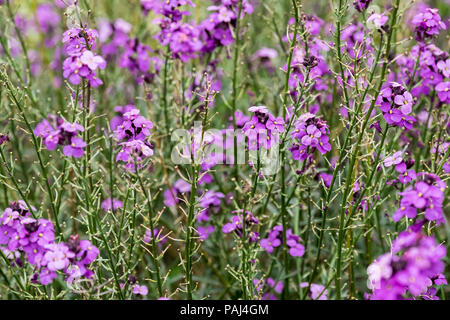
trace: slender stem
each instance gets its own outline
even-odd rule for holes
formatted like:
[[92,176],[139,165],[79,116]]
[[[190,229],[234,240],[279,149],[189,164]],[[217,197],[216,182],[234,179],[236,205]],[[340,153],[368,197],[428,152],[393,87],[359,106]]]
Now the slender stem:
[[336,278],[335,277],[336,294],[337,300],[341,299],[341,287],[340,280],[341,282],[342,254],[342,245],[345,231],[344,228],[345,214],[347,199],[352,187],[352,177],[354,170],[353,170],[356,160],[357,155],[359,151],[364,133],[382,86],[386,73],[391,45],[393,30],[396,25],[397,15],[399,7],[399,0],[396,0],[391,16],[390,23],[391,28],[388,37],[382,70],[375,96],[373,99],[362,126],[357,142],[354,147],[347,173],[344,194],[343,192],[341,207],[340,211],[339,230],[337,247]]
[[2,72],[1,76],[3,80],[7,87],[11,99],[19,110],[20,113],[23,118],[28,129],[31,135],[34,148],[39,161],[40,168],[42,173],[50,200],[50,204],[53,212],[53,216],[55,220],[56,230],[59,235],[63,237],[62,231],[59,222],[58,216],[58,212],[56,208],[52,188],[50,185],[47,169],[45,165],[41,156],[40,150],[40,146],[35,135],[22,106],[17,99],[11,86],[11,84],[4,74]]
[[141,188],[146,198],[149,214],[150,231],[151,231],[152,254],[151,254],[153,262],[155,268],[156,276],[157,287],[160,298],[163,296],[163,287],[162,289],[163,282],[160,273],[160,269],[158,255],[158,249],[156,239],[157,235],[155,235],[155,224],[154,220],[155,216],[154,210],[152,202],[152,197],[150,192],[147,192],[147,188],[145,188],[141,177],[139,171],[138,164],[136,164],[136,174]]
[[[280,145],[281,151],[281,175],[280,179],[281,189],[281,210],[280,214],[282,219],[283,231],[282,235],[283,243],[283,251],[284,267],[285,277],[282,297],[285,298],[289,296],[289,279],[288,275],[289,271],[288,257],[287,236],[287,227],[288,223],[287,219],[286,198],[285,168],[286,160],[286,151],[284,147],[284,142]],[[296,44],[299,24],[299,14],[296,0],[292,0],[292,4],[294,8],[295,20],[293,38],[290,46],[290,50],[288,59],[284,90],[283,107],[283,119],[285,119],[288,106],[289,86],[289,81],[294,49]]]
[[169,125],[168,104],[168,96],[167,98],[168,90],[168,72],[170,56],[170,48],[171,47],[167,46],[167,50],[165,56],[164,68],[163,77],[163,97],[162,95],[163,104],[164,122],[167,139],[169,136]]
[[187,289],[186,296],[188,300],[192,300],[193,283],[192,280],[192,260],[193,238],[192,240],[193,225],[195,216],[194,212],[195,206],[197,189],[198,179],[198,173],[199,169],[197,165],[193,165],[191,175],[192,173],[191,189],[190,194],[187,224],[186,234],[185,257],[185,265],[186,283]]
[[240,36],[241,18],[242,11],[243,5],[243,1],[239,0],[239,6],[238,13],[236,18],[235,41],[234,54],[233,63],[232,86],[233,90],[232,95],[232,100],[231,107],[232,105],[233,126],[234,130],[233,141],[234,170],[234,175],[237,182],[239,169],[238,166],[238,158],[237,137],[236,132],[237,128],[236,119],[236,112],[238,91],[237,74],[239,59]]

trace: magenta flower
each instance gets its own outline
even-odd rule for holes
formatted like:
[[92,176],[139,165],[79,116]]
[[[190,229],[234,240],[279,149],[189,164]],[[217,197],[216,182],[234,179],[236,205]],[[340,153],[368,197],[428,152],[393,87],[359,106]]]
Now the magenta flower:
[[444,103],[450,103],[450,81],[446,81],[438,84],[436,87],[437,94],[441,102],[442,101]]
[[210,225],[206,226],[199,226],[197,229],[197,231],[201,240],[204,241],[208,238],[211,233],[215,231],[215,230],[214,226]]
[[101,206],[104,211],[118,211],[116,210],[123,207],[123,205],[122,201],[119,200],[114,198],[107,198],[102,202]]
[[[323,285],[311,283],[310,288],[310,292],[307,294],[310,296],[312,300],[328,300],[327,295],[328,294],[328,290]],[[303,282],[299,285],[303,288],[307,288],[310,284],[307,282]]]
[[96,70],[97,68],[104,69],[106,66],[106,62],[101,56],[95,55],[91,52],[91,51],[88,50],[84,51],[80,58],[80,61],[84,64],[88,66],[91,70]]
[[367,20],[368,23],[373,23],[374,26],[378,29],[379,29],[388,21],[388,17],[384,14],[373,13],[372,16],[371,14]]
[[395,104],[399,106],[403,114],[406,115],[412,112],[412,106],[414,102],[412,95],[408,92],[407,91],[400,95],[396,95],[394,99]]
[[152,235],[151,230],[146,230],[145,232],[143,241],[148,244],[150,244],[154,235],[156,238],[156,242],[159,244],[163,244],[167,241],[166,236],[164,236],[160,233],[159,229],[155,228],[153,231],[153,236]]
[[290,149],[292,155],[295,160],[304,160],[311,156],[317,148],[321,154],[324,154],[331,150],[331,146],[329,142],[329,130],[326,122],[310,113],[305,113],[294,122],[294,130],[291,135],[294,142]]
[[394,221],[399,221],[404,216],[411,218],[415,218],[418,212],[422,212],[426,220],[435,221],[438,225],[444,222],[442,204],[443,206],[445,183],[433,174],[419,173],[416,178],[421,179],[416,182],[414,186],[407,187],[404,192],[399,193],[402,197],[400,203],[400,208],[395,213],[393,217]]
[[47,268],[43,268],[40,273],[39,278],[41,284],[46,285],[50,284],[55,279],[58,277],[56,272],[52,271]]
[[403,159],[402,158],[402,153],[401,151],[397,151],[391,156],[385,158],[384,160],[384,164],[386,167],[390,167],[390,166],[399,164],[401,163]]
[[76,158],[79,158],[83,156],[84,152],[83,148],[84,149],[87,145],[81,138],[75,137],[71,139],[71,143],[67,145],[63,148],[63,153],[67,156],[72,156]]
[[414,16],[411,22],[415,27],[415,38],[419,41],[423,41],[439,34],[441,30],[446,30],[446,26],[444,22],[441,21],[441,17],[438,13],[438,9],[426,8]]
[[443,60],[439,61],[436,65],[437,67],[441,72],[444,76],[444,77],[449,78],[450,76],[450,59],[446,59],[445,61]]
[[387,124],[402,127],[410,130],[413,128],[413,124],[416,122],[415,118],[409,115],[411,113],[414,100],[411,94],[402,85],[392,82],[383,87],[381,93],[378,97],[376,102],[383,114]]
[[420,298],[425,295],[429,295],[431,286],[442,284],[445,280],[441,280],[442,272],[444,268],[444,264],[441,260],[446,256],[446,250],[444,246],[437,243],[433,237],[427,237],[420,232],[424,222],[420,222],[410,227],[407,231],[401,232],[397,239],[392,242],[392,253],[383,254],[368,267],[367,271],[369,279],[369,288],[373,292],[366,297],[373,300],[399,300],[415,298]]
[[148,288],[144,285],[138,285],[136,284],[133,288],[133,294],[137,295],[146,296],[148,293]]
[[262,239],[260,243],[261,248],[265,249],[268,253],[272,253],[274,249],[275,248],[280,246],[281,244],[281,240],[277,238],[270,238],[270,237],[266,239]]
[[371,0],[354,0],[353,3],[354,6],[357,11],[361,12],[367,9],[370,4],[373,1]]
[[79,251],[77,254],[77,258],[79,258],[81,263],[85,265],[87,265],[95,261],[99,254],[99,249],[95,246],[88,240],[81,240],[79,246]]
[[306,129],[306,134],[302,137],[301,141],[304,145],[308,146],[312,145],[316,145],[318,142],[318,138],[320,138],[322,134],[320,130],[315,126],[313,125],[309,125]]
[[46,263],[47,267],[50,271],[54,271],[61,270],[68,267],[70,263],[69,258],[74,257],[74,253],[69,251],[69,248],[64,244],[50,244],[46,246],[47,251],[44,256],[44,263]]

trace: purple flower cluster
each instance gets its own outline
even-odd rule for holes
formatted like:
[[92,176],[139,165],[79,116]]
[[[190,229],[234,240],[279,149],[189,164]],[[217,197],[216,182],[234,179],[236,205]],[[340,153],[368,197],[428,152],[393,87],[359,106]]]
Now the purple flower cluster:
[[[409,55],[404,55],[400,56],[397,62],[401,68],[400,78],[407,84],[413,84],[415,85],[411,91],[412,95],[418,98],[422,95],[429,95],[432,90],[435,90],[439,99],[442,104],[450,103],[450,98],[449,89],[450,81],[448,80],[450,76],[450,60],[448,52],[441,50],[433,44],[429,44],[427,45],[417,45],[412,48]],[[419,57],[415,79],[412,79],[416,62]]]
[[400,208],[393,214],[393,220],[397,222],[403,217],[405,216],[412,219],[417,217],[418,212],[423,212],[426,220],[431,221],[436,221],[436,224],[441,224],[445,222],[443,215],[443,207],[444,193],[446,186],[444,182],[436,175],[429,173],[418,173],[414,186],[411,186],[405,189],[405,191],[399,193],[402,197],[400,203]]
[[388,16],[386,16],[383,12],[382,14],[374,13],[370,15],[370,16],[367,20],[368,23],[372,23],[377,29],[382,29],[382,28],[386,23],[388,20]]
[[201,30],[197,27],[191,24],[187,23],[172,23],[169,28],[163,28],[161,33],[158,38],[161,44],[165,46],[169,46],[173,58],[178,59],[184,62],[188,62],[189,60],[197,57],[197,53],[202,49],[203,45],[202,41],[200,39],[200,34]]
[[438,13],[438,9],[426,8],[425,10],[416,14],[412,19],[411,24],[416,27],[414,31],[415,35],[415,39],[418,41],[423,41],[427,39],[431,38],[436,35],[439,35],[440,30],[446,30],[446,26],[444,22],[441,21],[441,17]]
[[[242,210],[236,210],[232,212],[236,215],[232,216],[231,222],[225,224],[222,229],[222,232],[228,234],[226,233],[234,232],[238,237],[242,238],[243,234],[242,222],[243,220],[242,214]],[[252,213],[246,210],[245,215],[245,225],[246,235],[250,243],[256,242],[260,236],[258,232],[251,231],[251,226],[259,224],[258,219],[254,217]]]
[[46,119],[42,120],[36,127],[34,131],[34,135],[43,139],[44,144],[48,150],[52,151],[56,149],[58,145],[64,146],[63,151],[64,155],[79,158],[83,156],[86,145],[83,139],[77,135],[85,130],[80,124],[67,122],[63,119],[55,115],[49,115]]
[[152,60],[154,62],[156,70],[159,71],[160,66],[161,62],[159,58],[155,57],[151,58],[149,54],[151,51],[150,47],[140,42],[138,38],[128,39],[124,46],[125,50],[121,56],[120,65],[121,68],[127,68],[135,77],[138,83],[142,83],[144,81],[147,83],[151,82],[154,76],[149,70]]
[[27,262],[34,267],[34,273],[32,281],[37,282],[37,280],[44,285],[50,284],[54,279],[58,277],[57,271],[64,270],[68,284],[81,277],[91,277],[93,273],[88,267],[97,257],[99,253],[98,248],[92,245],[90,241],[86,240],[79,240],[78,236],[71,236],[67,243],[59,243],[55,242],[54,226],[50,221],[43,219],[35,219],[32,215],[24,201],[15,201],[10,203],[10,207],[6,209],[0,219],[0,249],[9,259],[14,261],[17,266],[23,266],[22,255]]
[[200,39],[201,29],[194,24],[182,22],[182,17],[191,14],[187,11],[179,11],[180,7],[185,5],[194,6],[192,2],[188,0],[171,0],[167,1],[157,0],[152,0],[148,1],[142,1],[141,5],[145,13],[151,10],[158,14],[163,16],[154,20],[154,23],[159,25],[161,30],[155,37],[163,45],[169,47],[173,58],[182,60],[183,62],[187,62],[192,58],[196,58],[203,45]]
[[39,5],[36,9],[36,16],[37,22],[45,38],[44,42],[45,46],[50,48],[56,46],[56,45],[60,38],[60,33],[57,32],[60,25],[60,16],[56,10],[55,6],[50,3],[44,3]]
[[417,121],[414,117],[410,115],[412,111],[412,108],[415,102],[413,96],[401,85],[395,82],[391,82],[391,83],[383,87],[377,99],[376,103],[377,105],[383,113],[385,121],[390,125],[401,127],[409,130],[413,128],[413,124]]
[[275,118],[268,110],[265,106],[253,106],[248,109],[253,114],[250,120],[245,123],[242,129],[242,131],[248,139],[248,146],[249,150],[259,150],[262,146],[269,150],[273,144],[279,142],[279,134],[284,132],[284,125],[285,123],[282,117]]
[[[145,15],[150,11],[163,16],[153,21],[160,26],[161,31],[156,37],[162,45],[169,47],[173,58],[179,59],[186,62],[200,54],[209,53],[222,46],[228,46],[234,41],[232,29],[235,25],[239,9],[239,2],[236,0],[214,1],[214,5],[208,8],[212,13],[198,25],[192,22],[182,22],[182,17],[190,15],[190,11],[180,11],[180,6],[195,6],[190,0],[171,0],[167,1],[159,0],[141,0],[141,5]],[[253,13],[253,8],[248,1],[242,0],[242,15]]]
[[137,295],[146,296],[148,293],[148,288],[144,285],[139,285],[137,284],[133,286],[133,294]]
[[[221,201],[226,197],[223,193],[212,190],[208,190],[200,197],[199,204],[202,209],[200,211],[197,215],[196,218],[198,224],[205,223],[209,223],[211,219],[211,215],[218,213],[220,210]],[[215,227],[210,224],[200,225],[197,227],[197,231],[201,240],[203,241],[207,239],[211,233],[215,231]]]
[[[309,74],[309,79],[313,84],[313,90],[321,92],[328,89],[328,85],[323,77],[331,72],[330,71],[323,53],[329,50],[327,45],[324,41],[314,36],[316,33],[312,24],[310,27],[310,32],[314,32],[312,39],[308,41],[309,54],[307,57],[306,50],[302,47],[294,47],[293,57],[291,65],[291,73],[289,79],[289,83],[290,93],[292,97],[296,98],[298,94],[298,88],[305,85],[306,75],[307,71]],[[281,69],[286,72],[288,66],[287,63]],[[303,40],[299,36],[298,40],[300,44]],[[317,24],[321,26],[321,22]]]
[[[282,225],[278,225],[273,227],[268,234],[267,238],[265,238],[260,241],[260,245],[263,249],[269,253],[272,253],[276,247],[279,247],[282,243],[282,237],[283,229]],[[300,257],[304,255],[305,251],[304,246],[300,243],[301,239],[298,235],[293,234],[292,229],[288,229],[286,232],[286,243],[289,248],[289,254],[293,257]]]
[[[215,5],[209,7],[208,10],[212,12],[206,19],[199,24],[199,28],[201,31],[202,43],[203,41],[201,52],[206,53],[212,52],[217,48],[223,46],[228,46],[234,42],[232,29],[235,25],[239,10],[239,1],[235,0],[227,0],[223,1],[214,1]],[[242,16],[253,13],[253,7],[248,1],[244,0],[242,2]]]
[[114,55],[118,53],[119,48],[125,47],[129,38],[128,34],[130,33],[131,29],[131,24],[119,18],[113,22],[111,22],[105,19],[101,19],[98,24],[99,26],[99,39],[102,44],[101,51],[103,55],[107,58]]
[[392,245],[392,252],[384,254],[377,259],[368,267],[367,271],[369,279],[369,288],[373,292],[365,297],[372,300],[392,300],[415,299],[419,298],[426,299],[439,299],[434,295],[437,290],[431,286],[436,285],[447,284],[447,282],[442,274],[444,270],[444,264],[442,260],[446,255],[446,248],[440,244],[431,236],[425,236],[420,231],[422,223],[412,226],[406,231],[401,232],[397,239],[395,239]]
[[[120,143],[121,149],[117,154],[116,161],[122,161],[126,163],[125,167],[130,171],[134,172],[136,165],[141,166],[142,162],[144,159],[153,155],[153,148],[148,139],[150,135],[150,131],[153,127],[153,123],[140,115],[140,111],[136,108],[131,108],[131,110],[126,111],[123,115],[122,122],[118,124],[115,130],[115,137],[117,141],[124,141]],[[130,106],[126,106],[125,108],[130,108]]]
[[100,56],[95,54],[93,51],[96,47],[96,38],[98,38],[98,31],[91,29],[72,28],[64,32],[62,41],[65,45],[65,51],[68,56],[63,63],[63,74],[64,78],[68,78],[72,84],[77,85],[81,83],[82,79],[85,79],[89,81],[90,86],[97,87],[104,83],[97,77],[97,69],[104,69],[106,66],[106,61]]
[[398,177],[399,183],[405,184],[417,178],[416,172],[412,168],[414,164],[414,160],[410,159],[403,159],[403,155],[401,151],[397,151],[391,156],[389,156],[384,159],[384,163],[385,167],[395,166],[395,170],[399,173]]
[[114,21],[109,21],[105,19],[100,20],[99,25],[99,39],[102,44],[102,53],[109,61],[119,57],[120,58],[119,65],[122,68],[127,68],[135,78],[139,84],[144,82],[149,83],[154,79],[154,74],[150,70],[150,66],[153,65],[155,72],[159,71],[163,61],[157,56],[149,56],[152,51],[151,47],[142,43],[137,37],[131,39],[130,35],[132,25],[120,18]]
[[219,208],[221,203],[221,199],[225,199],[225,195],[223,193],[212,190],[209,190],[204,193],[200,199],[200,206],[202,209],[197,216],[197,220],[199,223],[205,221],[209,221],[211,215],[219,211]]
[[367,9],[372,1],[373,0],[354,0],[353,3],[354,6],[357,11],[361,12]]
[[331,146],[329,142],[329,129],[327,123],[318,117],[310,113],[305,113],[296,120],[294,124],[294,129],[291,135],[293,140],[293,144],[289,150],[291,151],[293,159],[301,161],[306,159],[313,154],[315,150],[319,150],[320,154],[324,154],[331,150]]

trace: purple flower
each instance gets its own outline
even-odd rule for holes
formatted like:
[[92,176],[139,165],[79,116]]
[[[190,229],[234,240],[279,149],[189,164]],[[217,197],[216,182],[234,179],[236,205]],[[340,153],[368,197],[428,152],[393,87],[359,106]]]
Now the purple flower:
[[372,1],[373,0],[354,0],[353,3],[354,6],[357,11],[361,12],[367,9]]
[[91,52],[91,51],[88,50],[84,51],[80,58],[81,63],[82,63],[86,65],[92,70],[96,70],[97,68],[104,69],[106,66],[106,62],[101,56],[95,55]]
[[321,120],[321,119],[310,113],[305,113],[294,122],[294,130],[291,135],[294,142],[290,150],[294,159],[297,160],[304,160],[313,154],[316,149],[322,154],[324,154],[331,150],[331,146],[329,142],[329,130],[326,122]]
[[252,226],[259,223],[258,219],[255,218],[251,212],[247,211],[245,212],[245,219],[242,215],[242,210],[237,210],[232,212],[237,214],[233,216],[231,222],[224,225],[222,229],[222,233],[229,233],[234,231],[238,237],[243,237],[243,229],[242,222],[244,218],[245,220],[245,225],[246,235],[250,243],[257,241],[259,234],[251,230]]
[[136,165],[142,166],[142,163],[144,159],[153,155],[153,151],[152,146],[148,140],[150,133],[150,129],[153,128],[153,123],[147,120],[141,115],[139,110],[131,106],[126,106],[128,107],[122,117],[121,122],[117,120],[115,132],[115,137],[117,141],[126,140],[120,143],[121,149],[116,157],[116,162],[121,161],[126,162],[126,168],[130,171],[134,171]]
[[419,173],[416,178],[421,179],[414,184],[416,185],[406,188],[404,192],[399,193],[402,197],[400,203],[400,207],[393,216],[394,221],[399,221],[403,216],[407,216],[409,218],[415,218],[418,212],[422,212],[426,220],[435,221],[438,225],[444,222],[442,204],[443,206],[445,183],[441,180],[436,175],[432,174]]
[[51,151],[56,149],[58,145],[64,146],[63,153],[67,156],[73,156],[77,158],[81,157],[84,153],[84,148],[86,147],[86,143],[76,135],[80,132],[84,131],[84,127],[77,123],[69,123],[54,115],[49,115],[47,119],[42,120],[35,128],[34,133],[37,137],[41,137],[46,147]]
[[438,9],[426,8],[425,10],[415,15],[411,22],[412,25],[415,26],[415,38],[419,41],[423,41],[434,36],[439,34],[440,30],[446,30],[446,25],[441,21],[441,17],[438,13]]
[[137,295],[146,296],[148,293],[148,288],[144,285],[138,285],[136,284],[133,288],[133,294]]
[[277,238],[273,238],[269,237],[269,238],[260,240],[260,244],[261,248],[265,249],[268,253],[272,253],[274,249],[275,248],[281,245],[281,240]]
[[[279,247],[282,243],[283,238],[282,237],[282,233],[283,229],[282,225],[278,225],[269,230],[268,237],[261,240],[260,243],[261,248],[265,249],[269,253],[273,252],[274,248]],[[303,256],[305,251],[304,246],[300,244],[301,239],[298,235],[293,234],[291,229],[286,230],[286,243],[289,248],[289,254],[294,257],[299,257]]]
[[449,78],[450,76],[450,59],[446,59],[444,62],[444,60],[438,61],[436,65],[438,69],[439,70],[440,70],[444,77]]
[[83,156],[84,152],[84,148],[86,147],[86,144],[81,138],[75,137],[71,139],[71,143],[67,145],[63,148],[63,153],[67,156],[72,156],[76,158],[79,158]]
[[412,109],[412,104],[414,103],[412,95],[408,92],[407,91],[402,94],[404,95],[396,95],[394,99],[395,104],[399,106],[403,114],[406,114],[404,115],[411,113]]
[[[312,300],[328,300],[327,295],[328,294],[328,290],[323,285],[311,283],[310,288],[310,292],[307,294],[310,296]],[[307,282],[303,282],[299,285],[303,288],[307,288],[310,284]]]
[[119,200],[114,198],[107,198],[102,202],[101,206],[104,211],[118,211],[116,210],[123,207],[123,205],[122,201]]
[[[165,236],[164,237],[156,227],[153,231],[153,234],[156,238],[156,242],[160,244],[164,244],[167,240]],[[150,244],[153,237],[151,233],[151,230],[146,230],[145,233],[143,241],[148,244]]]
[[0,146],[7,142],[11,141],[10,140],[9,136],[4,134],[0,134]]
[[384,115],[386,122],[390,125],[398,126],[410,130],[412,129],[413,125],[416,121],[415,118],[409,115],[411,112],[414,101],[411,94],[401,85],[395,82],[391,82],[383,87],[380,94],[377,99],[376,103],[380,108]]
[[92,29],[72,28],[64,32],[62,41],[65,45],[65,50],[68,56],[63,63],[63,76],[68,79],[72,84],[77,85],[81,83],[82,79],[88,80],[91,87],[97,87],[103,83],[97,76],[96,71],[97,68],[104,69],[106,66],[106,62],[101,56],[97,56],[92,52],[96,47],[96,39],[99,35],[97,31]]
[[277,131],[281,134],[284,130],[284,125],[285,123],[281,116],[276,118],[269,116],[269,118],[266,123],[266,128],[271,131]]
[[397,151],[391,156],[385,158],[384,161],[384,165],[387,167],[391,167],[389,166],[400,164],[402,161],[402,153],[401,151]]
[[373,24],[377,29],[381,29],[382,26],[388,21],[388,17],[383,13],[382,14],[374,13],[372,14],[371,14],[367,20],[368,23],[373,23]]
[[56,272],[52,271],[47,268],[43,268],[40,273],[39,278],[41,284],[46,285],[47,285],[54,281],[53,280],[57,278],[57,276]]
[[[446,256],[446,250],[444,246],[437,243],[433,237],[427,237],[421,233],[423,222],[419,223],[410,227],[407,231],[401,232],[397,239],[392,242],[392,253],[388,253],[384,254],[377,259],[368,267],[367,271],[369,279],[369,288],[373,292],[366,297],[373,300],[397,300],[408,299],[408,297],[419,298],[424,295],[429,295],[430,288],[433,284],[433,280],[438,279],[442,274],[444,268],[444,264],[441,260]],[[436,284],[442,282],[438,280]]]
[[69,248],[65,244],[61,243],[62,244],[49,244],[44,248],[48,249],[44,256],[44,262],[47,267],[50,271],[55,271],[64,269],[68,267],[70,263],[69,258],[74,257],[74,253],[69,251]]
[[[120,68],[127,68],[136,79],[136,81],[140,84],[144,81],[148,83],[153,79],[154,75],[150,72],[150,68],[152,60],[150,57],[151,48],[148,46],[143,44],[136,38],[132,39],[128,39],[125,44],[125,50],[121,56],[120,63]],[[159,71],[159,62],[155,59],[155,69]]]
[[211,233],[214,232],[215,229],[214,226],[210,225],[208,226],[199,226],[197,229],[197,231],[201,240],[204,241],[208,238]]
[[320,173],[319,174],[320,179],[324,182],[325,186],[328,187],[330,186],[332,180],[332,176],[331,174],[327,174],[327,173],[322,172]]
[[440,82],[436,87],[437,94],[441,102],[442,101],[444,103],[450,103],[450,81],[446,81],[444,82]]

